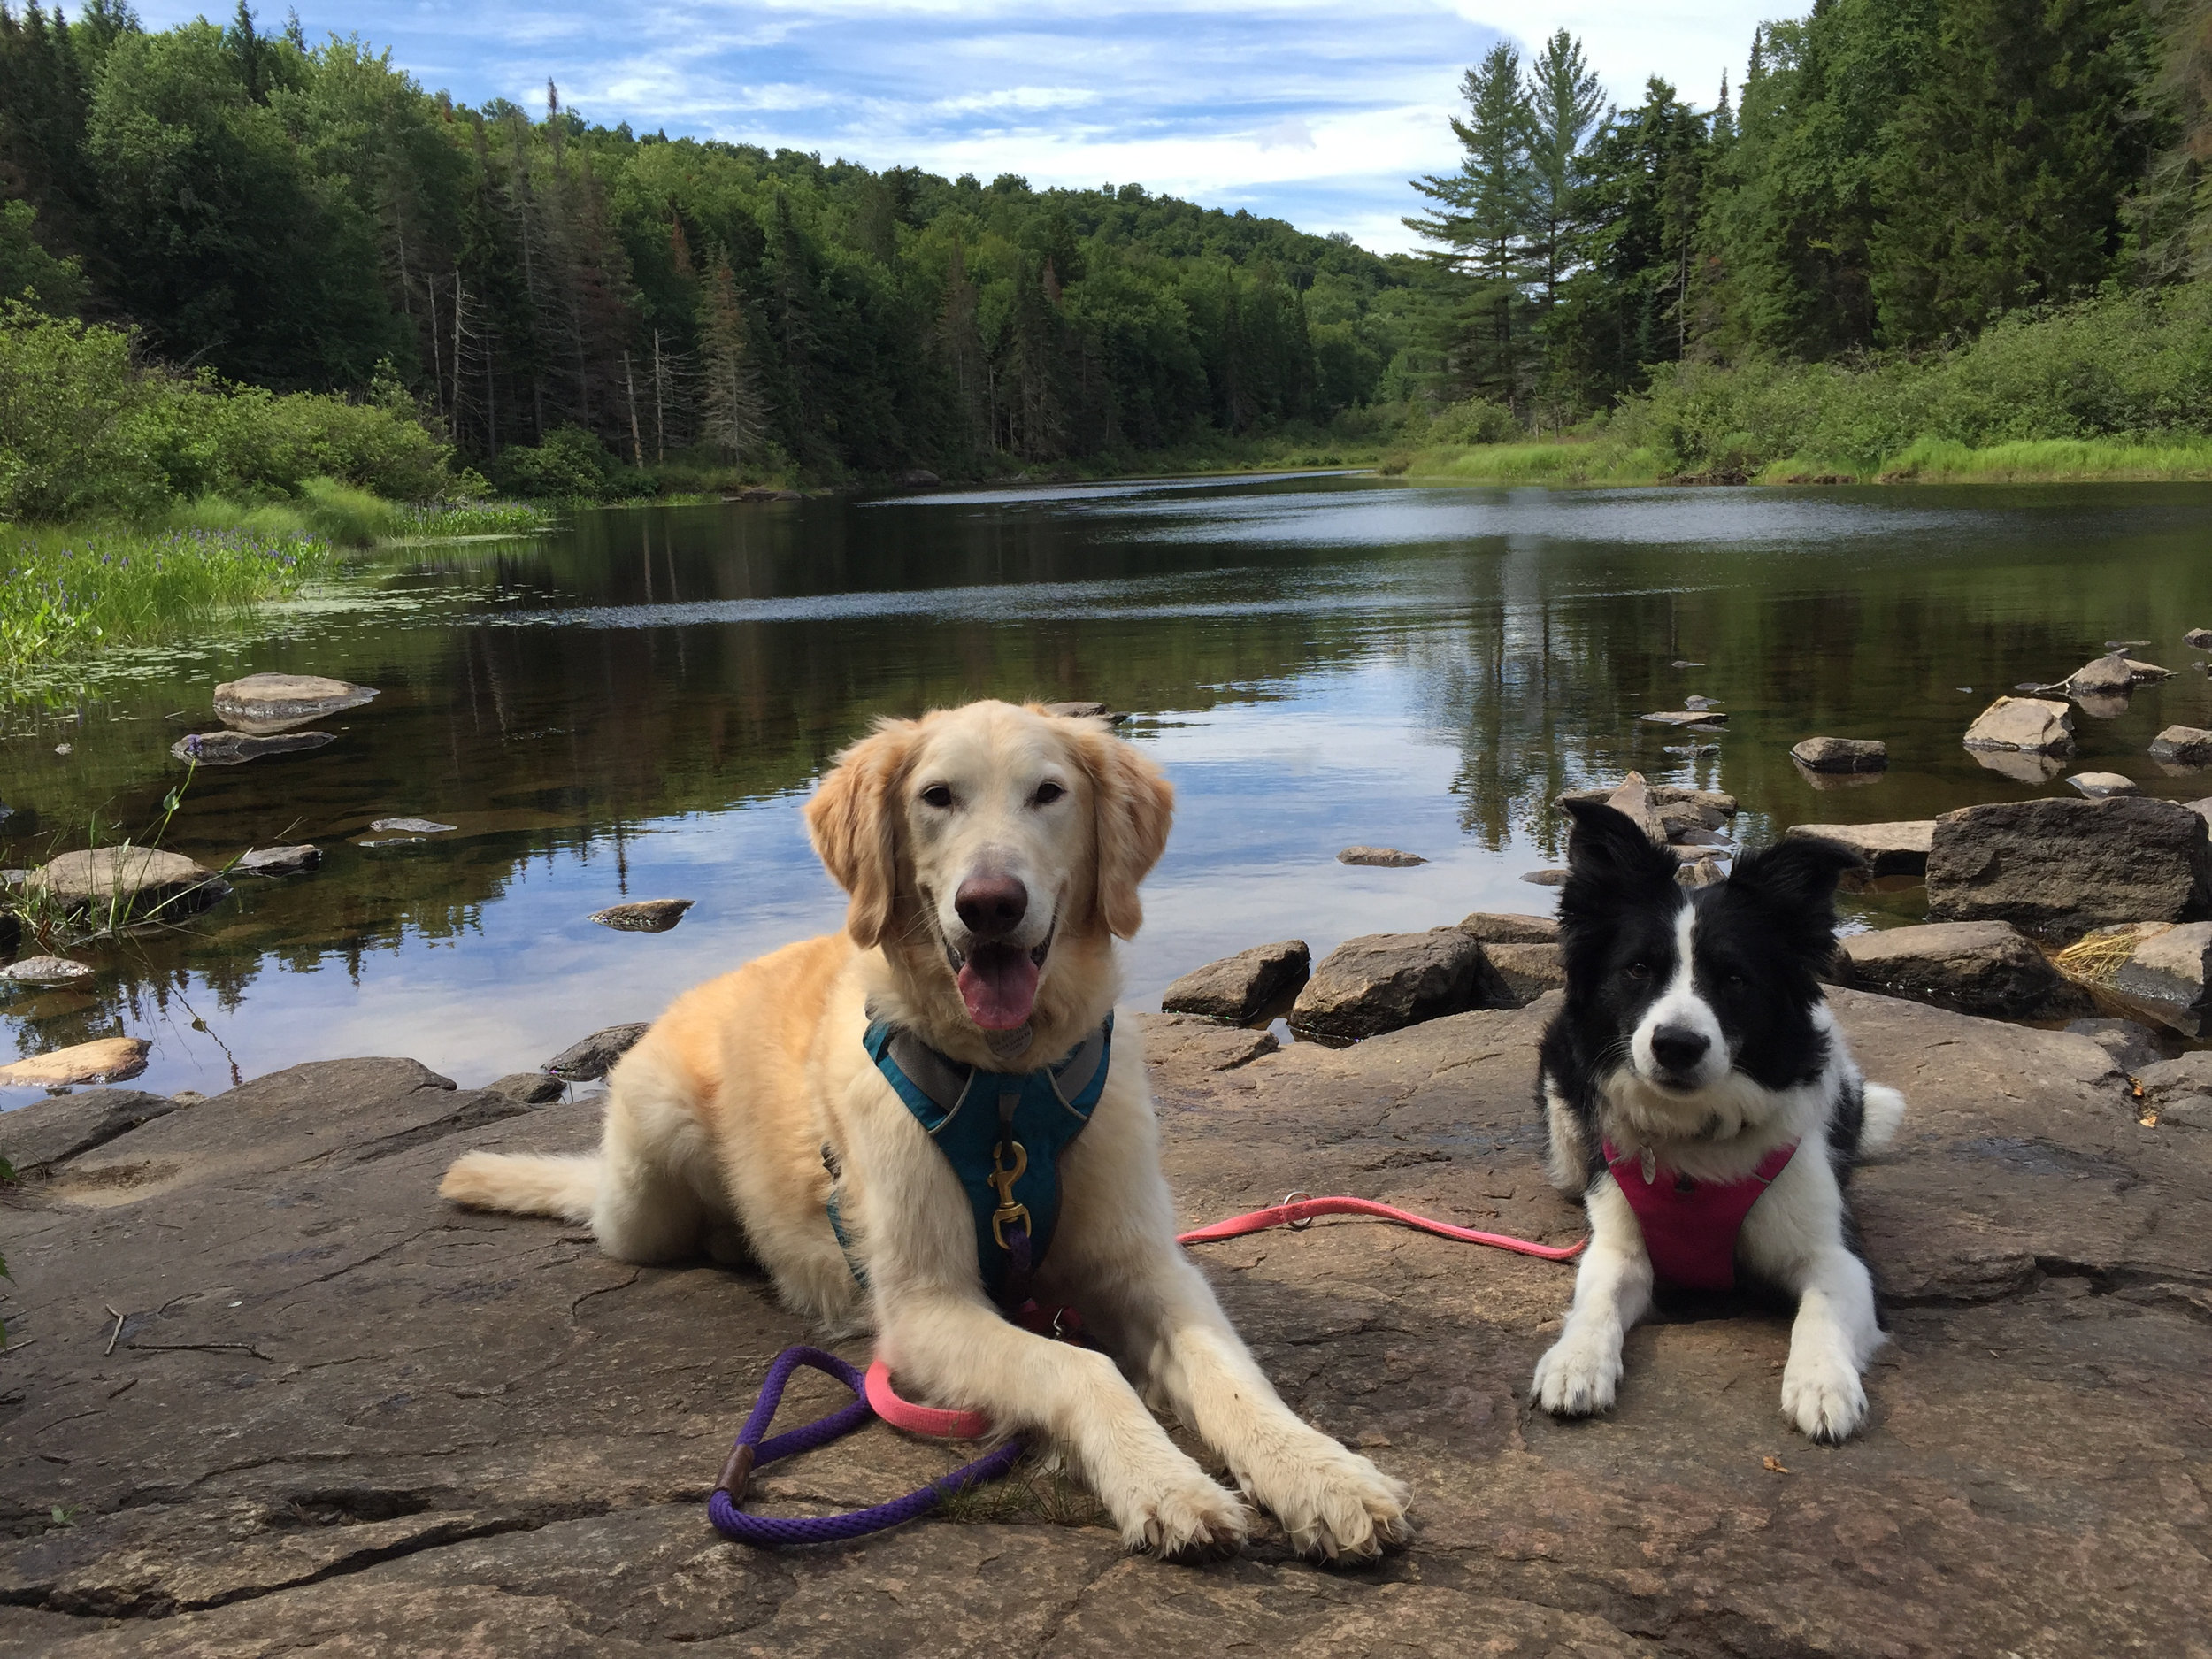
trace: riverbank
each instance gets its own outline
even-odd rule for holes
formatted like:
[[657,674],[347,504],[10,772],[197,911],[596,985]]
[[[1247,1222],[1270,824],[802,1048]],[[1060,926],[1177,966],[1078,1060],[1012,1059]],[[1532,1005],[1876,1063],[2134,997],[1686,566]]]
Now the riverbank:
[[1681,471],[1681,458],[1601,437],[1538,442],[1431,447],[1380,462],[1379,470],[1417,482],[1575,487],[1676,485],[1989,484],[2176,482],[2212,480],[2212,437],[2134,444],[2113,440],[2022,440],[1976,449],[1954,442],[1922,438],[1893,456],[1870,464],[1794,454],[1747,472],[1736,467],[1702,472]]

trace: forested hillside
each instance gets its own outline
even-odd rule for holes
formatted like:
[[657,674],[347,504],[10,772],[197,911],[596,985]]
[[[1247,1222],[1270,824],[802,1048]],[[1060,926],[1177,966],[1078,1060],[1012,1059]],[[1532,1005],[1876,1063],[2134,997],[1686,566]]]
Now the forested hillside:
[[1423,358],[1417,262],[1125,187],[1041,192],[1010,174],[987,183],[592,126],[548,92],[545,109],[465,108],[423,88],[359,42],[264,35],[242,4],[231,24],[146,32],[117,0],[93,0],[75,17],[0,7],[0,289],[35,288],[47,308],[136,326],[154,356],[272,388],[363,390],[388,359],[464,455],[483,465],[570,426],[593,433],[626,461],[649,463],[680,448],[825,472],[971,472],[981,457],[1043,459],[1160,447],[1206,432],[1237,434],[1402,395]]

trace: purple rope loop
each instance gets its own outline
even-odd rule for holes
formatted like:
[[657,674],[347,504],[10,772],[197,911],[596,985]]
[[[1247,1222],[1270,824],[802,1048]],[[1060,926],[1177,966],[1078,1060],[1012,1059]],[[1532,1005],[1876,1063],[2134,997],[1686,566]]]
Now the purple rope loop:
[[[825,1445],[867,1424],[875,1415],[865,1399],[864,1373],[835,1356],[806,1345],[785,1349],[772,1364],[755,1406],[740,1433],[724,1478],[737,1486],[718,1486],[709,1499],[710,1519],[719,1532],[733,1540],[764,1548],[850,1540],[900,1525],[933,1509],[944,1498],[973,1484],[997,1479],[1009,1472],[1024,1450],[1020,1442],[1010,1440],[950,1474],[891,1502],[845,1514],[815,1517],[765,1517],[749,1514],[737,1508],[752,1468]],[[803,1364],[837,1379],[854,1392],[853,1402],[818,1421],[764,1440],[792,1374]]]

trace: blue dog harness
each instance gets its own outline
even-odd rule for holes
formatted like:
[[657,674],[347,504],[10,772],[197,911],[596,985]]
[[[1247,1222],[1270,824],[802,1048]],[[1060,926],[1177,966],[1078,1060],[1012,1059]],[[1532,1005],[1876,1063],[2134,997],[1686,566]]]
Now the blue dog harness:
[[[1057,1063],[1018,1074],[991,1071],[949,1059],[908,1032],[879,1019],[870,1024],[863,1041],[872,1059],[954,1171],[970,1203],[974,1220],[978,1264],[986,1292],[1002,1306],[1018,1307],[1029,1301],[1029,1280],[1049,1250],[1060,1208],[1059,1156],[1084,1129],[1102,1094],[1110,1070],[1112,1016]],[[842,1245],[847,1240],[833,1193],[830,1216]]]

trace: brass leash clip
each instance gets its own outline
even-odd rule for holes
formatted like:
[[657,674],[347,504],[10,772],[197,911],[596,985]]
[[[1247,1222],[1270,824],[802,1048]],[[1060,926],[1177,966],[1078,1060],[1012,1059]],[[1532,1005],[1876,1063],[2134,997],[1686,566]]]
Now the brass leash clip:
[[[1025,1171],[1028,1161],[1025,1148],[1018,1141],[1000,1141],[993,1151],[993,1170],[987,1179],[996,1190],[1001,1202],[991,1217],[994,1239],[1002,1249],[1008,1248],[1004,1230],[1007,1225],[1018,1223],[1027,1231],[1031,1218],[1025,1206],[1013,1200],[1013,1186]],[[1011,1169],[1006,1167],[1002,1160],[1010,1144],[1014,1158]]]

